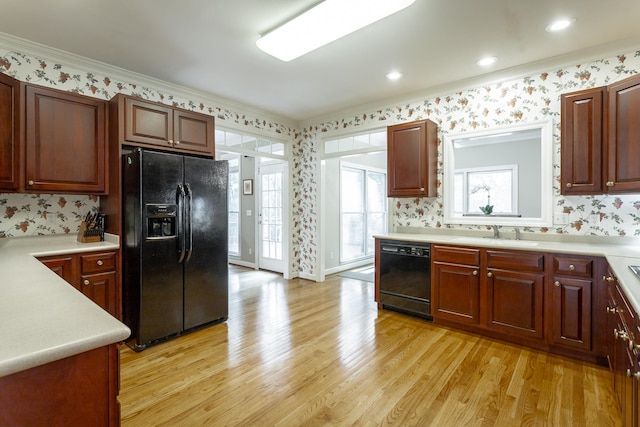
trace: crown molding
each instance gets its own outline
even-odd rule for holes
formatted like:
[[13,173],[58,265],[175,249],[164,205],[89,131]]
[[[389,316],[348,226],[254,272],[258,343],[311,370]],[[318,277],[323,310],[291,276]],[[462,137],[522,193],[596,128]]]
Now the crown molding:
[[292,119],[276,115],[267,111],[236,102],[232,100],[165,81],[119,67],[68,52],[63,50],[0,32],[0,44],[7,49],[45,60],[49,62],[62,63],[67,66],[107,76],[112,79],[130,83],[167,93],[196,102],[200,102],[243,115],[260,118],[295,130],[299,123]]

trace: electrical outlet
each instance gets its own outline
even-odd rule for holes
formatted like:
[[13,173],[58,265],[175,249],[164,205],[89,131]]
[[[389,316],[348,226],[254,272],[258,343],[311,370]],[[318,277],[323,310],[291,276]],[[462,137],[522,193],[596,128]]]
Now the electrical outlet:
[[253,251],[252,248],[249,248],[248,251],[249,255],[252,255]]
[[329,255],[329,257],[332,261],[334,257],[334,252],[331,251]]
[[594,225],[594,226],[599,224],[600,222],[600,215],[596,213],[597,214],[591,214],[589,218],[589,220],[590,224]]
[[51,225],[55,225],[56,223],[56,214],[53,212],[45,212],[46,220],[47,224]]
[[569,223],[569,214],[567,213],[562,212],[558,212],[554,214],[554,224],[557,225],[565,225]]

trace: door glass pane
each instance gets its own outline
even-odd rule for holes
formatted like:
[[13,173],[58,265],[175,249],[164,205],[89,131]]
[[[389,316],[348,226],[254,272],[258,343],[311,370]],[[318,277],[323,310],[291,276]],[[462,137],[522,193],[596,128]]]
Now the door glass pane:
[[271,259],[282,260],[283,243],[282,228],[282,189],[283,173],[277,172],[263,174],[261,180],[261,228],[262,247],[261,257]]
[[341,261],[345,261],[361,257],[365,255],[364,222],[365,218],[363,213],[342,213],[341,244]]
[[236,255],[240,255],[240,240],[239,235],[240,231],[239,220],[240,203],[239,190],[239,171],[235,170],[236,171],[230,171],[229,176],[228,207],[228,221],[229,225],[228,236],[228,249],[230,254]]

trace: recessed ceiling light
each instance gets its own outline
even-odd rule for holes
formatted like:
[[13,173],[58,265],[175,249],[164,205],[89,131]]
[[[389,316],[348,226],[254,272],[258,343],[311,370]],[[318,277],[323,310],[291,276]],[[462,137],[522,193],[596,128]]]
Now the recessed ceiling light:
[[403,77],[403,73],[396,71],[392,71],[394,72],[391,72],[386,75],[387,79],[392,80],[397,80]]
[[486,57],[481,59],[476,63],[480,66],[486,67],[491,65],[495,63],[497,61],[497,57],[493,56],[489,57]]
[[395,13],[411,5],[416,0],[325,0],[312,8],[258,39],[256,43],[261,50],[283,61],[290,61],[366,26]]
[[548,32],[555,32],[563,30],[567,28],[573,24],[576,21],[575,18],[570,18],[566,19],[563,19],[555,21],[548,25],[545,29]]

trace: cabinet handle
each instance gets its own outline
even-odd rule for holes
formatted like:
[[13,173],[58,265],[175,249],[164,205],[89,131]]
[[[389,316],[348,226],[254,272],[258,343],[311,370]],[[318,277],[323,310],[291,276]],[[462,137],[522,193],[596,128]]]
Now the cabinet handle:
[[555,281],[554,284],[556,287],[560,287],[561,285],[562,284],[558,281]]
[[102,266],[104,264],[102,260],[98,260],[97,263],[98,266]]
[[168,144],[172,146],[173,144],[174,146],[174,141],[172,140],[168,140]]
[[488,276],[489,278],[493,277],[493,276],[492,272],[488,272],[487,274],[487,278]]
[[571,264],[570,266],[569,264],[569,269],[570,271],[574,271],[575,269],[575,265]]
[[83,283],[85,285],[90,285],[91,282],[89,281],[91,280],[85,279]]
[[615,338],[617,338],[621,339],[625,341],[629,339],[629,336],[626,331],[622,331],[615,329],[614,330],[614,334]]
[[612,181],[607,181],[606,184],[607,187],[611,187],[615,186],[615,183]]
[[630,369],[627,369],[626,375],[631,378],[632,377],[638,380],[640,380],[640,372],[636,372],[632,373]]
[[180,143],[180,141],[175,141],[174,145],[179,145]]
[[28,183],[29,186],[31,186],[35,184],[35,182],[33,180],[29,180]]
[[616,308],[608,307],[606,309],[607,313],[615,314],[617,312]]
[[425,188],[423,187],[421,187],[420,190],[420,192],[425,192]]
[[609,276],[610,277],[606,277],[605,280],[608,282],[613,282],[616,280],[613,277]]
[[479,275],[478,274],[478,271],[476,270],[475,270],[471,273],[475,276]]
[[566,185],[566,187],[570,188],[572,187],[572,183],[571,182],[567,182]]

